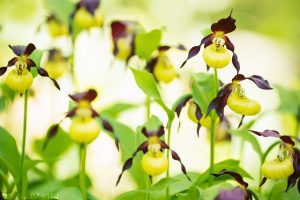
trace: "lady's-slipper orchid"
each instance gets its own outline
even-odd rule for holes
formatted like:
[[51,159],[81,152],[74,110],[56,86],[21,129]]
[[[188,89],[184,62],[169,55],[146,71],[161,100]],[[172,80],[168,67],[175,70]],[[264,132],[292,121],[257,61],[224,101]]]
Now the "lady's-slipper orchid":
[[57,79],[59,78],[67,72],[68,68],[67,57],[64,57],[59,49],[50,49],[47,57],[47,61],[45,64],[45,69],[47,70],[50,77]]
[[217,22],[212,24],[211,29],[212,33],[202,39],[200,44],[191,48],[189,51],[187,59],[182,63],[181,68],[185,65],[187,61],[197,55],[200,51],[202,45],[204,45],[203,57],[207,65],[207,70],[211,67],[216,68],[222,68],[228,65],[230,61],[231,57],[228,51],[229,49],[232,53],[232,62],[238,74],[241,67],[240,66],[237,55],[236,55],[234,46],[226,34],[233,32],[236,28],[235,24],[236,20],[231,17],[232,10],[230,14],[227,18],[222,18]]
[[149,174],[150,178],[155,175],[158,175],[166,171],[168,164],[168,160],[164,157],[163,152],[164,149],[170,150],[173,159],[180,163],[182,172],[186,175],[186,177],[190,180],[189,176],[187,174],[186,169],[181,160],[178,154],[173,150],[160,138],[165,134],[164,126],[160,126],[158,130],[152,131],[148,130],[144,127],[142,130],[143,136],[147,137],[147,141],[146,141],[139,145],[135,152],[134,152],[130,158],[126,160],[123,166],[122,171],[117,180],[116,185],[118,185],[125,170],[128,170],[132,165],[134,157],[136,156],[138,152],[143,151],[144,155],[141,162],[143,168],[146,173]]
[[134,47],[134,42],[138,25],[138,23],[133,21],[123,21],[119,20],[117,21],[113,21],[111,24],[111,31],[113,43],[113,53],[115,57],[126,62],[126,64],[128,63],[130,58],[134,55],[135,48]]
[[265,183],[267,179],[271,179],[276,180],[288,178],[286,191],[295,186],[298,180],[298,190],[300,194],[300,154],[299,150],[295,148],[295,144],[291,136],[281,135],[278,131],[272,130],[266,130],[261,132],[259,131],[249,130],[253,133],[259,136],[266,137],[273,137],[278,138],[284,143],[280,147],[279,152],[276,159],[270,161],[266,161],[262,166],[262,170],[263,178],[260,184],[261,187]]
[[36,48],[34,44],[30,43],[26,46],[13,46],[9,45],[9,46],[16,56],[10,60],[9,60],[7,65],[3,67],[0,68],[0,76],[1,76],[6,73],[7,69],[10,67],[15,66],[15,69],[11,70],[7,76],[6,81],[7,85],[12,89],[22,94],[22,93],[30,87],[32,83],[33,79],[33,77],[30,71],[31,67],[32,67],[36,68],[39,75],[41,76],[50,78],[51,80],[54,84],[57,89],[61,89],[60,88],[56,80],[48,75],[48,72],[43,68],[38,66],[37,67],[35,62],[31,59],[29,57]]
[[268,90],[272,89],[267,80],[263,79],[262,77],[257,75],[253,75],[249,77],[245,77],[245,76],[241,74],[237,74],[232,80],[232,82],[224,86],[219,91],[217,97],[212,100],[209,105],[208,110],[208,114],[214,109],[215,109],[221,121],[223,120],[224,116],[224,109],[227,104],[230,109],[239,114],[243,116],[241,121],[239,125],[240,126],[245,115],[255,115],[259,113],[261,109],[260,105],[257,101],[247,98],[244,90],[240,84],[241,81],[248,79],[255,83],[257,87],[261,89]]
[[113,134],[117,148],[118,148],[118,140],[114,133],[113,127],[111,125],[108,121],[102,118],[92,106],[91,103],[97,96],[97,92],[93,89],[89,89],[88,91],[72,94],[74,95],[69,95],[70,98],[77,103],[76,107],[67,113],[64,119],[58,123],[51,126],[48,131],[46,141],[44,144],[44,148],[45,148],[50,139],[54,137],[58,131],[59,125],[65,118],[72,118],[72,122],[70,128],[70,137],[76,142],[82,144],[86,144],[90,143],[96,139],[99,134],[100,130],[100,126],[96,119],[98,117],[102,120],[103,128]]

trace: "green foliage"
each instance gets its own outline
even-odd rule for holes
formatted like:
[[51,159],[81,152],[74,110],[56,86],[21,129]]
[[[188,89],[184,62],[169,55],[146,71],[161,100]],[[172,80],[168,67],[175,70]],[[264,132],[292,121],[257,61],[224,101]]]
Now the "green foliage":
[[82,200],[82,197],[79,189],[78,188],[70,187],[68,188],[64,188],[58,191],[57,194],[58,199],[67,199],[78,200]]
[[33,147],[37,154],[41,156],[44,159],[57,158],[64,154],[71,146],[71,145],[75,143],[73,142],[65,131],[61,128],[60,127],[55,137],[52,138],[48,143],[46,148],[44,150],[43,147],[45,140],[43,139],[38,139],[34,141],[33,146]]
[[139,88],[148,96],[153,98],[164,110],[167,114],[169,119],[173,119],[174,118],[174,114],[173,111],[168,108],[165,104],[162,99],[155,80],[152,74],[148,72],[139,70],[132,68],[130,68],[134,76],[136,82]]
[[71,14],[75,9],[75,2],[70,0],[46,0],[45,3],[45,7],[50,10],[50,13],[52,13],[63,23],[67,25],[69,24]]
[[4,129],[1,126],[0,128],[0,159],[1,163],[3,163],[14,178],[14,179],[18,179],[19,175],[20,159],[20,155],[18,151],[15,139]]
[[[241,174],[242,177],[247,178],[252,178],[245,170],[240,167],[239,166],[239,161],[231,159],[229,159],[215,164],[214,167],[214,173],[217,173],[223,169],[231,170]],[[199,176],[195,184],[197,186],[202,188],[206,188],[209,187],[209,180],[211,177],[209,169],[207,170]],[[224,176],[217,177],[213,177],[214,181],[213,184],[218,184],[216,183],[222,182],[228,179],[232,179],[228,176],[224,175]]]
[[135,53],[141,58],[146,60],[147,62],[151,57],[151,56],[155,50],[159,47],[162,35],[161,30],[159,30],[155,29],[147,33],[138,33],[135,40]]
[[192,75],[192,93],[194,101],[198,104],[201,109],[201,110],[203,113],[207,113],[208,106],[211,101],[215,96],[215,89],[216,87],[214,77],[212,74],[198,73]]
[[[44,52],[40,50],[36,49],[31,53],[32,54],[28,57],[31,59],[35,62],[36,66],[40,67],[42,57]],[[35,67],[31,67],[31,69],[30,70],[34,78],[35,77],[38,75],[38,71],[37,70]]]
[[100,111],[101,114],[104,115],[108,116],[112,118],[116,118],[123,112],[136,108],[138,105],[126,103],[115,103],[110,106],[105,108]]
[[232,129],[228,131],[231,135],[239,137],[246,141],[250,143],[252,147],[256,152],[259,156],[261,158],[262,158],[263,154],[262,150],[255,136],[247,131],[248,130],[232,130]]
[[277,84],[276,89],[280,98],[280,104],[278,108],[278,111],[286,113],[289,113],[295,116],[297,116],[299,115],[300,103],[300,91],[298,90],[294,90],[285,88],[278,85]]

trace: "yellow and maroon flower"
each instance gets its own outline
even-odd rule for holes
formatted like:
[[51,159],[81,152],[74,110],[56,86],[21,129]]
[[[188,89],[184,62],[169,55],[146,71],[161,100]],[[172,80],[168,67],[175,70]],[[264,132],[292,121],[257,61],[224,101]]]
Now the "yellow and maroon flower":
[[[209,50],[208,55],[211,55],[211,58],[207,57],[205,51],[203,55],[207,65],[207,70],[211,67],[216,68],[220,68],[224,67],[229,63],[230,59],[227,49],[229,49],[232,53],[232,62],[238,74],[239,73],[240,67],[239,61],[237,56],[235,52],[235,48],[233,44],[227,36],[226,34],[233,32],[236,28],[235,24],[236,20],[231,16],[232,10],[230,14],[227,18],[221,18],[218,22],[211,24],[211,29],[212,33],[202,39],[200,44],[191,48],[186,59],[182,64],[181,67],[185,65],[187,61],[197,55],[200,51],[202,44],[207,51]],[[223,65],[219,66],[220,62],[215,62],[210,59],[216,59],[220,61],[221,58]]]
[[43,68],[38,66],[37,67],[35,62],[31,59],[29,57],[36,48],[34,44],[30,43],[26,46],[13,46],[9,45],[9,46],[16,56],[9,60],[7,65],[3,67],[0,68],[0,76],[4,75],[9,67],[15,66],[16,68],[17,74],[22,75],[25,71],[29,73],[30,73],[30,69],[33,67],[37,69],[38,74],[43,77],[48,77],[54,84],[56,88],[60,90],[60,87],[56,80],[48,75],[48,72]]
[[[130,158],[126,160],[122,168],[122,171],[117,180],[116,185],[118,185],[124,172],[125,171],[131,168],[133,161],[134,157],[136,156],[138,152],[143,151],[145,157],[149,155],[146,153],[151,153],[154,158],[156,154],[157,155],[161,156],[163,152],[164,148],[170,151],[173,159],[179,162],[180,163],[182,172],[184,173],[189,180],[191,180],[187,174],[186,169],[181,160],[178,154],[173,150],[161,139],[160,139],[165,133],[164,126],[162,125],[156,130],[152,131],[148,130],[144,127],[142,130],[143,136],[147,137],[147,141],[146,141],[139,145],[135,152],[134,152]],[[149,174],[151,180],[152,175],[147,171]]]
[[113,21],[111,24],[111,32],[113,44],[113,53],[116,58],[126,61],[127,64],[129,60],[132,56],[133,56],[135,51],[134,40],[135,40],[138,23],[133,21],[132,21],[116,20],[118,21]]

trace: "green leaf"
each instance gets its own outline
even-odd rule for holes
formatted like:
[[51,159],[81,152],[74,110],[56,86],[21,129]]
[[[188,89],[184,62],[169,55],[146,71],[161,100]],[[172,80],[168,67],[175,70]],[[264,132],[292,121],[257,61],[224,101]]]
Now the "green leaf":
[[285,190],[287,186],[287,181],[285,180],[281,181],[276,182],[272,188],[271,192],[270,192],[268,200],[286,200],[299,199],[299,193],[296,186],[288,190],[290,191],[286,192],[285,191]]
[[288,113],[294,114],[292,115],[297,116],[299,115],[300,101],[300,92],[299,90],[295,90],[284,88],[278,85],[275,87],[279,95],[280,100],[280,104],[278,108],[278,111]]
[[208,106],[211,101],[215,96],[215,88],[216,88],[215,84],[214,75],[210,74],[202,73],[197,73],[192,76],[192,93],[194,101],[198,104],[201,109],[202,112],[206,114],[207,112]]
[[228,131],[231,135],[239,137],[250,143],[253,149],[256,151],[260,158],[262,158],[263,154],[262,150],[256,138],[253,134],[251,134],[246,130],[232,130],[232,129]]
[[61,22],[67,25],[69,24],[70,17],[72,13],[75,9],[75,2],[70,0],[46,0],[45,3],[46,8],[50,10],[49,12],[54,14]]
[[58,191],[57,194],[58,199],[75,200],[82,200],[82,198],[80,190],[77,188],[71,187],[67,187],[69,188],[64,188]]
[[141,58],[146,60],[147,62],[151,57],[151,56],[155,50],[159,47],[162,35],[161,30],[156,29],[146,33],[138,33],[135,40],[135,53]]
[[1,163],[3,163],[12,175],[16,181],[17,178],[18,180],[20,165],[20,155],[18,151],[15,139],[4,129],[1,126],[0,128],[0,159]]
[[194,186],[191,187],[191,188],[184,193],[181,193],[177,194],[178,200],[198,200],[200,198],[200,194],[203,190],[201,188]]
[[221,183],[216,185],[215,185],[204,190],[200,193],[200,197],[199,200],[208,200],[215,199],[217,195],[218,195],[221,190],[231,189],[235,187],[228,183]]
[[[79,176],[78,174],[74,176],[69,178],[62,181],[63,185],[67,187],[78,187],[79,189]],[[92,185],[91,179],[89,178],[90,177],[86,175],[85,178],[85,184],[87,188],[90,188]]]
[[49,141],[46,149],[43,149],[43,144],[44,146],[45,140],[43,139],[38,139],[34,141],[33,146],[35,152],[43,158],[46,159],[57,158],[65,153],[71,146],[71,145],[75,143],[73,142],[65,131],[61,128],[59,128],[59,129],[55,137],[54,137]]
[[[246,171],[239,166],[239,161],[231,159],[229,159],[215,164],[214,167],[214,173],[218,173],[219,172],[223,169],[231,170],[236,172],[240,174],[244,178],[252,178]],[[205,188],[209,186],[209,179],[212,178],[212,177],[208,168],[206,171],[199,176],[195,184],[195,185],[200,187],[201,188]],[[232,178],[228,176],[222,176],[218,177],[213,177],[214,181],[213,184],[217,184],[224,181]]]
[[[192,183],[188,180],[187,179],[185,175],[181,174],[174,177],[168,178],[164,178],[159,181],[150,188],[147,190],[138,190],[132,191],[122,194],[116,198],[116,200],[120,200],[141,199],[145,199],[147,193],[150,193],[150,197],[149,200],[165,200],[166,198],[166,189],[168,185],[170,190],[170,195],[171,197],[184,191],[189,189],[192,185]],[[189,173],[189,177],[190,176],[192,180],[196,180],[199,175],[198,173]]]
[[144,93],[150,97],[154,98],[156,100],[161,100],[161,96],[159,91],[155,80],[152,74],[146,71],[143,71],[132,68],[130,68],[134,76],[136,82],[138,86]]
[[138,105],[126,103],[115,103],[108,107],[101,110],[100,113],[103,115],[109,116],[113,118],[117,118],[122,112],[132,109],[136,108]]
[[143,71],[132,68],[130,68],[134,76],[136,82],[139,88],[148,96],[154,99],[164,110],[167,114],[169,119],[173,119],[174,117],[174,112],[168,108],[165,104],[162,99],[155,80],[152,74],[146,71]]
[[30,193],[43,194],[52,194],[61,189],[64,187],[62,183],[58,181],[54,180],[49,180],[51,181],[42,182],[44,181],[38,181],[30,184],[29,191]]

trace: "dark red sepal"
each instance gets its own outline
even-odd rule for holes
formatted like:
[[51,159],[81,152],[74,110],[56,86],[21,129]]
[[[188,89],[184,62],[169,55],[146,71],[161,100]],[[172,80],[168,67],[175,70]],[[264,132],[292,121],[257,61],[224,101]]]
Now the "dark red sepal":
[[45,150],[50,140],[54,137],[55,137],[59,129],[59,124],[55,124],[53,125],[48,129],[46,138],[44,143],[42,149]]
[[48,76],[50,75],[48,73],[44,68],[40,67],[36,67],[39,75],[43,77],[48,77],[53,83],[58,90],[60,90],[60,87],[56,80]]
[[139,144],[139,146],[129,159],[126,160],[122,168],[122,171],[117,180],[116,185],[118,185],[124,172],[129,169],[130,169],[132,165],[133,159],[137,154],[139,151],[143,151],[144,153],[147,152],[148,145],[148,141],[143,142],[140,146]]
[[181,68],[185,65],[187,61],[197,55],[200,51],[201,45],[207,46],[211,44],[213,40],[214,36],[215,35],[211,34],[207,36],[202,39],[200,44],[197,46],[192,47],[189,51],[188,55],[186,59],[182,64],[180,68]]
[[244,181],[242,176],[238,173],[237,172],[224,169],[222,170],[218,173],[216,173],[210,174],[216,177],[218,177],[222,175],[227,175],[225,174],[232,176],[239,184],[244,186],[246,188],[248,187],[248,183]]
[[76,93],[68,96],[70,97],[70,98],[76,102],[83,101],[83,100],[86,101],[91,102],[97,97],[97,93],[96,90],[92,89],[89,89],[88,91]]
[[221,19],[217,22],[212,24],[211,27],[212,32],[216,33],[217,32],[223,32],[225,34],[232,32],[236,29],[236,25],[235,24],[236,20],[231,16],[232,14],[232,9],[230,13],[230,14],[227,18],[223,18]]
[[228,98],[232,91],[232,83],[225,85],[218,93],[217,97],[214,98],[210,103],[208,107],[207,115],[205,116],[209,116],[208,115],[211,111],[215,109],[221,121],[223,121],[224,117],[224,109],[227,104],[227,102]]
[[142,128],[142,132],[144,135],[144,136],[148,138],[152,136],[157,136],[158,138],[162,136],[163,134],[164,136],[165,130],[164,132],[164,127],[161,125],[158,129],[153,131],[154,130],[148,130],[144,127]]

